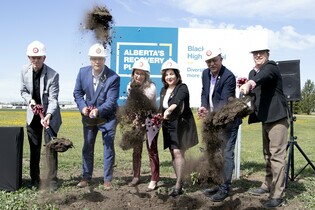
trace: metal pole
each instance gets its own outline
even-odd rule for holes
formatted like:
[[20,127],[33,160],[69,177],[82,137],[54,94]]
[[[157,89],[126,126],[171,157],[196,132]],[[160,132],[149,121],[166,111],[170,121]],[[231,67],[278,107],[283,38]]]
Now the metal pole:
[[235,160],[235,178],[238,179],[240,178],[240,162],[241,146],[241,127],[242,129],[241,124],[239,127],[237,139],[236,143],[235,156],[236,157]]

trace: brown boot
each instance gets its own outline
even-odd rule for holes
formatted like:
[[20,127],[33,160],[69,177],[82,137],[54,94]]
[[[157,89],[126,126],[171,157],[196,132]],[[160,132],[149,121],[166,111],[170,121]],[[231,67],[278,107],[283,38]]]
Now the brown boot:
[[84,188],[88,186],[89,184],[89,182],[87,180],[83,179],[77,184],[77,187],[82,188]]
[[140,183],[140,178],[134,177],[131,182],[128,183],[129,188],[130,187],[134,187]]
[[112,184],[110,183],[112,182],[106,181],[105,181],[103,185],[104,190],[109,190],[113,188]]

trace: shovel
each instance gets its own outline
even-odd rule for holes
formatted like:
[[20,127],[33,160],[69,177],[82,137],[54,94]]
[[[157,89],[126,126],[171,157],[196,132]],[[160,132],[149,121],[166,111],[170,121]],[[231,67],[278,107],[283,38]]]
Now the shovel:
[[[42,105],[32,105],[31,107],[33,112],[35,115],[39,115],[41,119],[44,119],[43,110],[44,112],[43,107]],[[47,133],[52,140],[54,140],[56,138],[53,133],[53,132],[49,126],[50,125],[48,125],[44,126],[44,127],[47,132]]]
[[[53,132],[49,126],[50,125],[45,125],[47,126],[43,126],[51,139],[51,140],[46,146],[49,148],[53,149],[57,152],[64,152],[68,150],[68,148],[70,148],[74,147],[72,142],[68,139],[63,138],[59,138],[55,137]],[[33,112],[35,115],[39,115],[41,119],[44,119],[43,110],[43,106],[41,105],[32,105],[31,107]]]

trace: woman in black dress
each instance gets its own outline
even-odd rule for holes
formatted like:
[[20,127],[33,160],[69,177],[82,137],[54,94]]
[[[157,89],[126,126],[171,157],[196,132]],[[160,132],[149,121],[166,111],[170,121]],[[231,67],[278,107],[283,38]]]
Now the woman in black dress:
[[185,160],[185,151],[191,147],[198,144],[198,136],[195,122],[189,103],[189,91],[187,85],[181,82],[182,81],[178,64],[171,59],[162,64],[161,74],[162,72],[162,81],[164,85],[160,93],[160,107],[164,120],[162,125],[164,144],[164,149],[169,148],[172,157],[172,161],[176,176],[176,183],[172,191],[169,195],[174,197],[182,193],[182,183]]

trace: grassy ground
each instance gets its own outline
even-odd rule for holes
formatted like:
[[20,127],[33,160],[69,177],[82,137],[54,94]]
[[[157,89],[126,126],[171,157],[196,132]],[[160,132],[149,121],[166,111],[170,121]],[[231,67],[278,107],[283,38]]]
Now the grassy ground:
[[[80,175],[81,169],[81,150],[83,141],[81,120],[78,111],[62,111],[63,123],[58,136],[69,138],[74,142],[75,148],[59,155],[59,174],[62,175],[64,180],[69,180],[66,185],[75,184]],[[264,173],[264,163],[262,154],[261,131],[260,124],[248,125],[245,118],[242,126],[241,157],[241,178],[232,182],[236,187],[246,185],[246,177],[250,176],[254,174],[263,179]],[[294,171],[298,176],[294,177],[294,181],[289,181],[289,183],[286,195],[290,200],[290,202],[297,202],[307,209],[315,209],[315,172],[310,166],[306,166],[307,162],[298,149],[294,146]],[[16,192],[7,193],[9,192],[0,191],[0,209],[54,209],[54,205],[49,203],[41,208],[35,199],[39,192],[28,188],[23,184],[21,189]],[[294,134],[297,138],[296,141],[300,147],[310,160],[315,164],[314,140],[315,117],[302,115],[297,117],[297,121],[294,124]],[[25,110],[0,110],[0,126],[25,127],[26,114]],[[119,146],[120,133],[118,127],[116,139],[116,171],[131,171],[131,151],[123,151]],[[162,148],[163,139],[160,133],[159,142],[160,171],[162,176],[170,176],[174,173],[171,164],[169,151]],[[23,175],[23,183],[29,181],[29,148],[25,130],[24,130]],[[103,169],[103,146],[99,135],[95,149],[95,169]],[[147,152],[143,152],[142,172],[149,172],[149,167],[147,159]],[[187,152],[187,156],[196,156],[199,152],[199,147],[202,147],[202,141],[200,136],[200,144]],[[196,120],[198,129],[200,128],[200,121]],[[302,170],[301,174],[297,174]],[[68,186],[60,186],[65,188]]]

